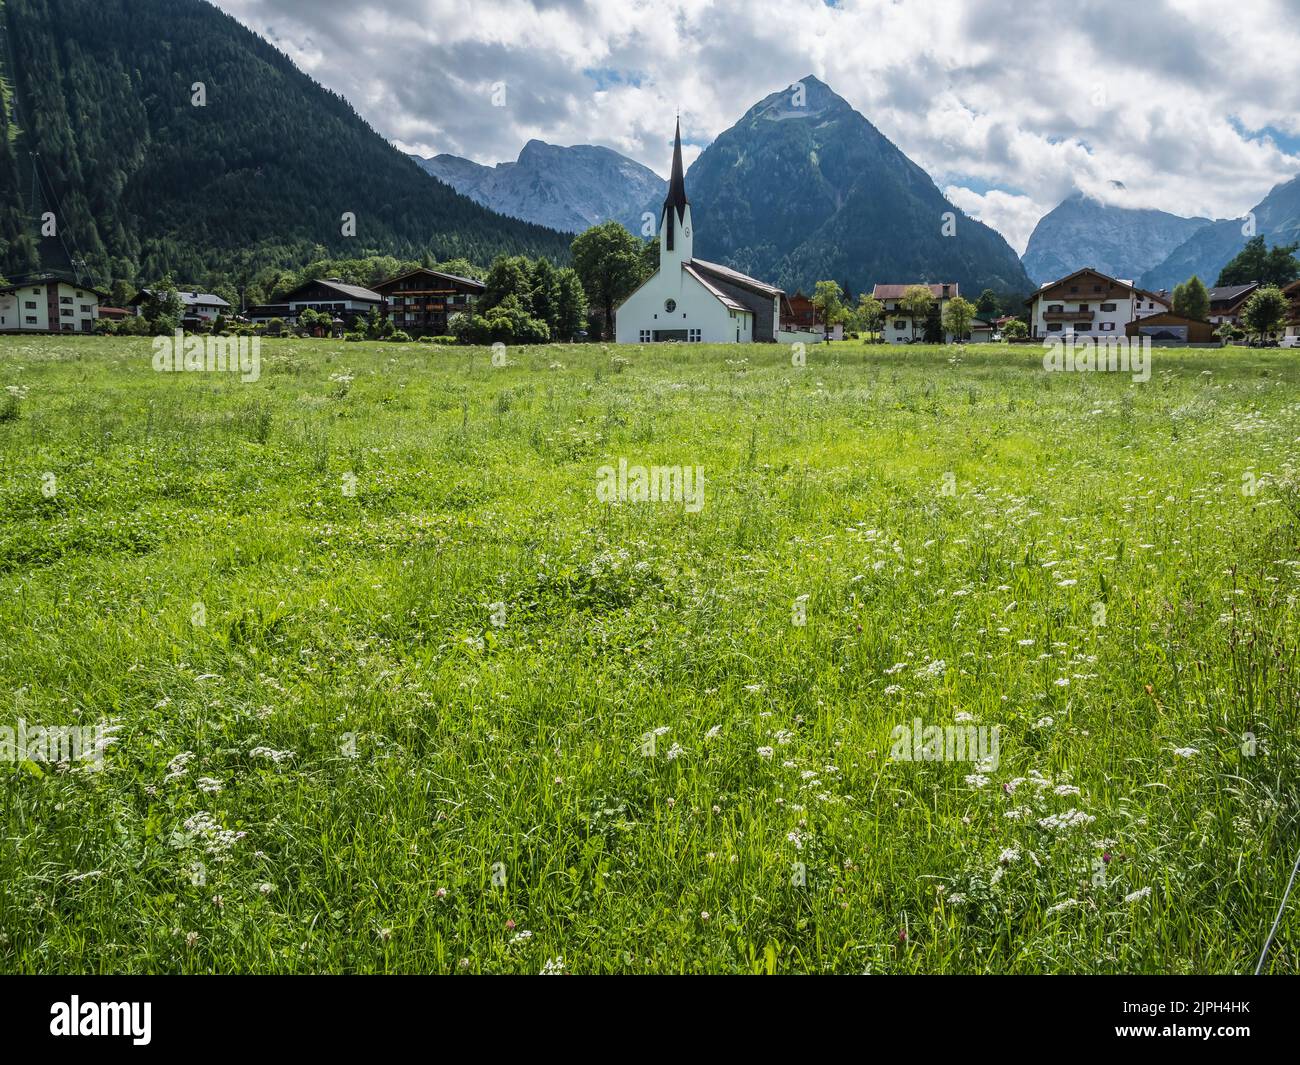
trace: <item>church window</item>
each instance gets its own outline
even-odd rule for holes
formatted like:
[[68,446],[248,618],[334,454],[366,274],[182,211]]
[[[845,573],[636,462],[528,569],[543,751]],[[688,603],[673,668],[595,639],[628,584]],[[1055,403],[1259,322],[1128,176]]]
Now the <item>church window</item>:
[[671,313],[675,311],[677,305],[675,300],[669,298],[664,304],[666,312]]
[[651,331],[644,329],[640,331],[640,342],[644,343],[651,341]]
[[688,332],[688,342],[700,342],[702,338],[702,331],[699,329],[690,329]]

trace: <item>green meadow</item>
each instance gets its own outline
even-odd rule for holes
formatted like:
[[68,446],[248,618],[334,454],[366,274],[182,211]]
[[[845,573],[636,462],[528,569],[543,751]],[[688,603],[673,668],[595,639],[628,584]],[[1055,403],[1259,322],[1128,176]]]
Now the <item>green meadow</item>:
[[[1300,357],[1290,350],[1155,350],[1149,382],[1118,373],[1045,373],[1041,347],[813,347],[801,368],[777,345],[512,348],[500,366],[483,347],[265,340],[256,382],[231,373],[155,373],[148,338],[0,337],[0,711],[9,756],[0,763],[0,971],[12,973],[408,972],[489,973],[1250,973],[1300,847],[1297,616],[1300,583]],[[699,468],[703,503],[598,499],[599,469],[620,464]],[[39,758],[17,743],[18,726],[103,728],[87,757]],[[1300,971],[1300,899],[1290,900],[1265,971]],[[982,737],[976,752],[933,736]]]

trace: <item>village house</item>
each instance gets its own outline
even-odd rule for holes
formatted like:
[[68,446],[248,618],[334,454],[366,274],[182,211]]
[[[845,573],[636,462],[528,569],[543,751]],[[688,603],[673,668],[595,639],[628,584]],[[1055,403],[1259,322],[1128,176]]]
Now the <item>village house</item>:
[[1286,327],[1284,333],[1284,338],[1293,338],[1286,346],[1300,346],[1297,342],[1300,342],[1300,280],[1292,282],[1283,288],[1283,294],[1289,299],[1289,307]]
[[678,342],[729,343],[774,342],[780,329],[781,290],[727,267],[693,258],[693,221],[685,190],[681,151],[680,126],[678,122],[668,193],[660,216],[660,268],[615,309],[615,334],[617,343]]
[[1209,321],[1215,325],[1227,322],[1233,325],[1239,325],[1246,301],[1261,286],[1258,281],[1245,284],[1212,288],[1208,290],[1210,301]]
[[344,282],[335,277],[307,281],[288,292],[277,303],[256,305],[249,308],[246,315],[250,322],[263,324],[278,318],[292,325],[305,309],[330,314],[339,329],[350,327],[357,319],[366,317],[372,309],[384,310],[385,298],[373,290]]
[[62,276],[48,274],[35,277],[21,283],[0,287],[0,333],[29,332],[93,332],[100,301],[106,294]]
[[384,298],[387,312],[395,327],[413,336],[427,335],[450,336],[449,318],[456,313],[473,313],[474,304],[485,290],[484,284],[478,281],[425,268],[420,268],[389,279],[376,286],[376,292]]
[[[212,322],[222,315],[229,315],[231,310],[229,302],[212,293],[206,293],[191,289],[178,289],[177,294],[180,300],[183,320]],[[144,313],[144,304],[154,297],[156,290],[143,289],[130,301],[129,306],[137,317]]]
[[[907,284],[877,283],[873,288],[872,296],[883,304],[884,312],[882,336],[886,343],[906,343],[925,340],[927,322],[919,319],[915,320],[901,308],[903,299],[909,289],[919,287],[929,290],[933,298],[936,312],[942,322],[942,314],[948,303],[959,295],[959,286],[956,282],[933,284],[916,282]],[[943,340],[950,342],[953,338],[951,334],[945,334]]]
[[792,296],[783,295],[781,300],[780,327],[781,331],[813,331],[817,325],[817,315],[816,308],[810,297],[804,295],[800,289]]
[[1128,324],[1138,319],[1170,310],[1170,301],[1166,296],[1137,288],[1132,281],[1112,278],[1092,268],[1084,268],[1056,281],[1044,283],[1036,294],[1025,302],[1030,310],[1030,337],[1035,340],[1064,335],[1085,334],[1102,338],[1125,335]]

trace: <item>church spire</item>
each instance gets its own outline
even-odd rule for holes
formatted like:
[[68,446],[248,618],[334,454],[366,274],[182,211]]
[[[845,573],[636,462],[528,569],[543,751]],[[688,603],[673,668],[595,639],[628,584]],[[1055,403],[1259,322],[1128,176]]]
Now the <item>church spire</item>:
[[674,250],[674,232],[677,219],[685,220],[685,212],[689,202],[686,196],[681,151],[680,118],[677,118],[673,159],[667,197],[664,204],[664,208],[667,242],[667,250]]

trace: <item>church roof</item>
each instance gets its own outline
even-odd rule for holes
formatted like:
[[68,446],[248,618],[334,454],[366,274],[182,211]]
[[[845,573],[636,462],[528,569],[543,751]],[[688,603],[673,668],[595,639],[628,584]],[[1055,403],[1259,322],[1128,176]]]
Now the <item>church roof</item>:
[[679,216],[683,215],[685,207],[689,204],[685,191],[683,166],[681,152],[680,118],[676,125],[674,151],[667,196],[664,205],[665,209],[672,207]]
[[684,175],[681,154],[680,119],[677,119],[673,160],[667,196],[664,203],[665,224],[667,228],[667,249],[673,249],[676,223],[678,219],[684,220],[686,207],[690,204],[685,194]]
[[773,297],[784,294],[782,290],[739,272],[723,265],[692,258],[691,265],[703,272],[711,275],[718,279],[758,293],[768,297]]
[[731,310],[742,311],[750,313],[750,309],[726,294],[715,286],[702,271],[697,268],[699,264],[693,260],[682,264],[682,269],[696,280],[717,299]]

